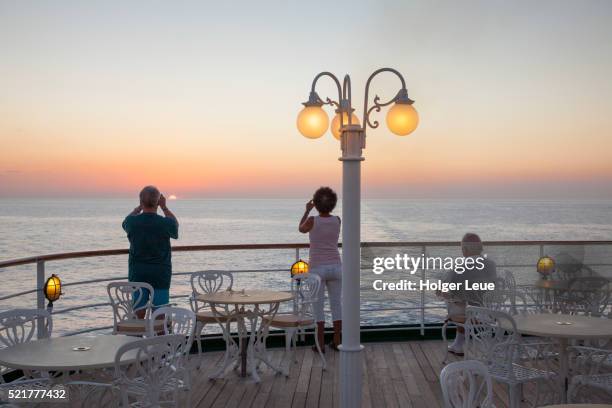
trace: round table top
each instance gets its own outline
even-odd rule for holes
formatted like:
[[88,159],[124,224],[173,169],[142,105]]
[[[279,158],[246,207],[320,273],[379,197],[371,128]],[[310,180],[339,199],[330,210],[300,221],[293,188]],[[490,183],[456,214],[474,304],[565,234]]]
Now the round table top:
[[[12,368],[41,371],[87,370],[113,367],[116,353],[121,346],[139,340],[138,337],[119,335],[102,335],[93,337],[80,336],[60,337],[38,340],[20,344],[0,350],[0,365]],[[128,364],[134,361],[136,357],[136,350],[132,353],[126,353],[121,361]],[[80,347],[86,350],[74,350]]]
[[276,303],[286,301],[293,299],[292,293],[283,291],[263,290],[245,290],[243,294],[242,291],[235,291],[231,292],[227,291],[223,291],[205,294],[201,294],[197,296],[198,300],[205,302],[217,304],[234,304],[238,305],[255,304]]
[[549,405],[541,408],[612,408],[612,405],[608,404],[562,404],[560,405]]
[[587,339],[612,338],[612,319],[599,318],[575,315],[540,313],[539,314],[519,315],[514,316],[518,332],[522,334],[544,337],[564,338]]

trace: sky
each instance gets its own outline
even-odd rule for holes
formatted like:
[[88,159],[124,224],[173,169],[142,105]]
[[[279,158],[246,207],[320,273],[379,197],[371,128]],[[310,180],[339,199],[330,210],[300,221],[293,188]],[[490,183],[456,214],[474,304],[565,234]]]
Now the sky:
[[[166,1],[0,1],[0,197],[131,197],[146,183],[179,197],[306,197],[321,184],[341,189],[340,144],[329,134],[312,141],[299,135],[295,122],[315,75],[322,70],[351,75],[355,109],[363,111],[365,83],[370,73],[379,67],[392,67],[402,72],[420,118],[419,128],[407,137],[396,137],[384,127],[384,111],[377,115],[383,126],[368,130],[363,169],[364,197],[442,198],[453,197],[524,198],[612,198],[612,6],[610,1],[359,1],[170,2]],[[386,99],[396,94],[399,84],[395,77],[382,75],[372,82],[370,94]],[[321,97],[334,96],[331,82],[322,80],[317,89]]]

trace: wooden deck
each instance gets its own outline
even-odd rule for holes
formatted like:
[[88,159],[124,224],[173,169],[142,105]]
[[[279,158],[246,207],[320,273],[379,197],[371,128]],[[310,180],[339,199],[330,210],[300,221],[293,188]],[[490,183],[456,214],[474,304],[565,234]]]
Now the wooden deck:
[[[326,354],[328,370],[323,371],[320,359],[310,348],[302,347],[296,351],[298,362],[292,365],[289,379],[282,375],[276,375],[266,367],[261,374],[261,382],[257,385],[249,378],[243,379],[230,370],[226,373],[225,378],[212,381],[208,380],[208,374],[223,354],[219,352],[206,353],[204,367],[194,381],[192,400],[193,406],[203,408],[246,407],[314,407],[331,408],[339,406],[337,387],[337,376],[339,361],[339,353],[328,349]],[[415,341],[398,343],[369,343],[365,345],[363,381],[363,407],[383,408],[388,407],[412,407],[417,408],[442,407],[442,397],[439,381],[439,375],[446,355],[445,344],[441,341]],[[508,406],[508,398],[504,386],[495,385],[495,407],[502,408]],[[274,362],[280,362],[284,351],[280,349],[272,349],[271,354]],[[447,361],[454,361],[459,359],[450,355]],[[530,391],[525,389],[527,396]]]

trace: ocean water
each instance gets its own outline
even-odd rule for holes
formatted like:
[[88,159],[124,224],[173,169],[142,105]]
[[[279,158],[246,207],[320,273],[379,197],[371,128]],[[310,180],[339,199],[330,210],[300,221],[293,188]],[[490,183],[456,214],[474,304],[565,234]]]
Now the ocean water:
[[[612,202],[600,200],[587,201],[471,200],[417,200],[365,199],[362,204],[362,241],[386,242],[458,241],[466,231],[476,232],[485,240],[612,240]],[[121,227],[122,219],[138,204],[134,199],[0,199],[0,261],[50,253],[119,248],[126,248],[129,244]],[[290,199],[195,199],[170,201],[170,207],[180,220],[180,238],[175,245],[205,244],[292,243],[307,242],[307,237],[296,230],[304,208],[304,200]],[[174,253],[173,270],[178,273],[209,269],[265,271],[236,273],[235,288],[288,289],[288,269],[295,257],[295,250],[269,250],[263,251],[229,251]],[[70,285],[84,280],[127,275],[127,256],[112,256],[47,262],[45,272],[58,274],[65,283],[64,295],[55,305],[56,311],[80,304],[106,302],[105,284]],[[368,260],[376,256],[388,256],[404,252],[419,256],[421,248],[398,248],[389,249],[367,248],[363,251],[365,268],[362,272],[362,307],[374,309],[415,307],[421,303],[420,292],[374,292],[370,285],[375,276],[367,268]],[[536,279],[533,267],[540,253],[539,247],[487,247],[487,252],[502,268],[512,270],[520,283],[527,284]],[[112,323],[111,309],[107,306],[56,315],[54,331],[61,334],[72,330]],[[35,264],[0,269],[0,296],[35,288]],[[377,311],[363,312],[363,324],[414,323],[420,321],[420,312],[413,310]],[[607,263],[612,264],[611,247],[587,246],[573,249],[587,262],[599,265],[602,273],[609,274]],[[36,306],[34,295],[27,295],[0,302],[0,309]],[[188,276],[174,276],[172,294],[189,294]],[[429,255],[459,256],[458,248],[427,249]],[[427,310],[426,321],[438,321],[443,311],[439,310]],[[426,292],[425,301],[429,306],[442,306],[432,294]],[[400,271],[385,273],[385,279],[407,278]],[[300,255],[307,260],[307,250]],[[545,251],[556,251],[552,246]]]

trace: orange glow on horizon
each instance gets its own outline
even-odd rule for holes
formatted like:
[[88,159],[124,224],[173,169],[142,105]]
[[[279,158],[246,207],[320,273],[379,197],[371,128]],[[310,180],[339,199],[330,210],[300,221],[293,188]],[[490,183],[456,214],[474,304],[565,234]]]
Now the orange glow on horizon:
[[[380,75],[370,83],[368,107],[363,106],[367,79],[376,68],[389,67],[401,71],[418,116],[418,128],[407,137],[396,137],[389,131],[389,123],[399,134],[408,131],[417,118],[396,123],[392,104],[371,112],[370,123],[380,123],[378,129],[368,129],[363,170],[364,194],[435,194],[470,186],[481,194],[513,184],[511,194],[545,191],[551,183],[568,196],[580,198],[589,184],[593,195],[612,194],[612,99],[610,95],[612,8],[605,2],[590,2],[588,7],[571,3],[556,4],[553,18],[548,3],[530,2],[528,7],[510,2],[492,7],[470,7],[423,2],[417,8],[404,1],[383,8],[376,2],[360,2],[349,8],[331,1],[315,6],[304,2],[286,7],[247,2],[236,8],[196,1],[180,8],[171,2],[155,2],[144,11],[136,5],[126,6],[119,19],[104,2],[89,2],[84,8],[63,4],[40,8],[29,2],[15,2],[1,9],[0,30],[3,58],[0,91],[0,197],[37,196],[135,196],[144,185],[154,184],[164,193],[184,199],[199,196],[301,196],[320,185],[341,185],[340,145],[328,128],[336,107],[324,104],[310,136],[323,135],[315,140],[302,137],[296,126],[296,117],[309,97],[314,76],[329,68],[338,78],[351,74],[351,100],[360,123],[377,95],[382,103],[397,94],[401,85],[393,75]],[[335,84],[328,78],[317,82],[315,90],[322,100],[339,99]],[[338,14],[357,22],[368,16],[369,24],[337,25]],[[406,113],[406,107],[396,107],[395,114]]]

